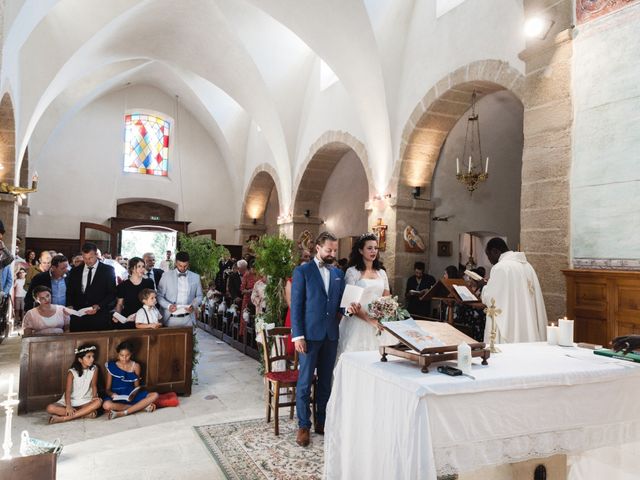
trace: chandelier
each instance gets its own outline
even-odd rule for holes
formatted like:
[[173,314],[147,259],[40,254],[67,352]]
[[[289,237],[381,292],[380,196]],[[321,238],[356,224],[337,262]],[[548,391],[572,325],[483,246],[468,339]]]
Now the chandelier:
[[476,104],[477,94],[475,89],[472,94],[471,109],[471,113],[468,119],[466,130],[464,148],[462,157],[464,162],[468,157],[468,164],[463,166],[463,170],[461,173],[459,156],[456,160],[456,179],[465,185],[470,194],[478,187],[479,183],[485,181],[488,177],[488,171],[489,157],[486,157],[485,165],[483,171],[482,164],[482,157],[479,121],[479,116],[476,110]]

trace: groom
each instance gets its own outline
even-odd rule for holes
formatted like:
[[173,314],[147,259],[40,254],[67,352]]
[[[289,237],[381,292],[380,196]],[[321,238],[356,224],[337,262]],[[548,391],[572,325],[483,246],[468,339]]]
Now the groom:
[[292,338],[299,356],[299,375],[296,392],[296,407],[299,426],[296,439],[297,444],[305,447],[309,445],[311,424],[309,407],[311,386],[315,370],[317,369],[317,387],[316,392],[317,414],[315,429],[316,434],[324,434],[324,426],[327,402],[330,396],[333,370],[336,358],[339,331],[338,326],[341,316],[339,308],[344,288],[344,274],[340,269],[332,267],[338,248],[338,239],[330,233],[322,232],[316,240],[314,259],[296,268],[293,274],[291,298],[291,310]]

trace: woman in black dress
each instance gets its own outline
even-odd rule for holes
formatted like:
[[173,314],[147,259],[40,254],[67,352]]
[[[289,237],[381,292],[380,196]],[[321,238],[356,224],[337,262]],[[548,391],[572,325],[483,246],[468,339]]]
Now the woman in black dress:
[[116,293],[117,301],[115,311],[126,317],[128,321],[124,323],[119,322],[114,316],[113,320],[115,329],[135,329],[135,314],[142,306],[138,296],[141,291],[146,288],[154,289],[154,285],[153,280],[143,277],[146,272],[145,265],[143,259],[138,257],[134,257],[129,260],[128,266],[129,278],[117,286]]

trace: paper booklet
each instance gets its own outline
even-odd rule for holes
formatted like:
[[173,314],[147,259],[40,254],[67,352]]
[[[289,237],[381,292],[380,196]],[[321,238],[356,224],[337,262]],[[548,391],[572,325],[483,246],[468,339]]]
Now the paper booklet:
[[174,315],[181,315],[186,314],[188,313],[187,308],[191,307],[189,306],[191,305],[176,305],[177,309],[171,314]]
[[345,308],[349,307],[353,303],[359,303],[365,290],[364,288],[356,285],[346,284],[340,306],[341,308]]
[[419,294],[423,292],[419,290],[418,290],[409,290],[409,293],[412,294]]
[[483,279],[483,277],[478,274],[477,273],[470,270],[465,270],[464,274],[468,276],[470,278],[476,281],[482,281]]
[[479,300],[478,299],[466,286],[462,285],[454,285],[456,284],[452,285],[458,295],[463,302],[472,301],[476,302]]
[[113,317],[117,319],[119,322],[123,324],[128,322],[129,321],[128,318],[117,312],[113,312]]
[[429,332],[424,330],[412,319],[406,319],[408,320],[386,322],[382,322],[383,327],[390,332],[404,343],[419,353],[424,353],[431,348],[444,346],[444,343]]
[[75,310],[67,307],[64,308],[68,314],[80,317],[85,316],[87,311],[92,310],[92,307],[86,307],[79,310]]
[[138,392],[142,390],[142,387],[137,387],[132,390],[130,394],[126,395],[114,395],[110,398],[115,401],[121,401],[130,402],[134,399]]

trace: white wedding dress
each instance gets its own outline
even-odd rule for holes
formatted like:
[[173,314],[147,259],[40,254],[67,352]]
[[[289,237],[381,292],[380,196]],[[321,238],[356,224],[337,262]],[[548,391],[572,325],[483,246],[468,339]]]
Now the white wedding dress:
[[[344,352],[361,351],[377,351],[380,344],[381,336],[376,335],[378,329],[358,317],[352,316],[350,317],[343,317],[339,326],[339,338],[337,358]],[[360,303],[365,311],[369,311],[368,306],[371,302],[383,296],[384,291],[389,289],[389,285],[388,278],[384,270],[378,270],[378,278],[374,279],[369,279],[361,278],[361,272],[354,267],[350,267],[346,272],[345,279],[346,284],[356,285],[365,288]]]

